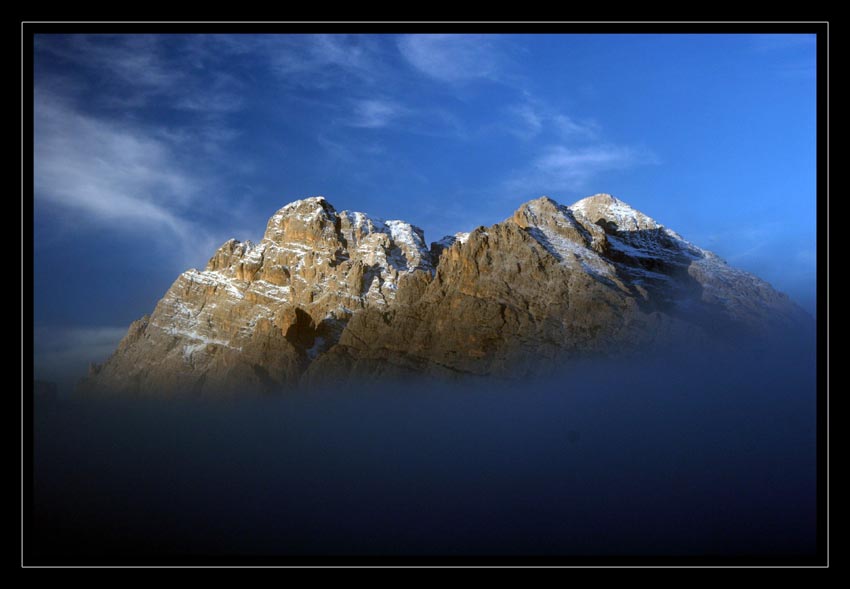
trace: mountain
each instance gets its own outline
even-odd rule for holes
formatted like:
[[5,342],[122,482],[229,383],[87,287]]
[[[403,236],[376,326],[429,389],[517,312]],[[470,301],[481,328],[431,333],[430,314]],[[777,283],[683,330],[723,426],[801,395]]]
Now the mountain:
[[165,394],[177,391],[204,393],[250,390],[275,390],[339,380],[411,375],[524,377],[556,369],[572,359],[633,353],[771,333],[778,329],[810,324],[812,318],[766,282],[733,267],[611,195],[597,194],[566,207],[545,196],[524,204],[506,221],[426,244],[422,230],[402,221],[379,221],[359,212],[337,211],[321,196],[289,203],[273,215],[259,244],[229,240],[214,253],[203,271],[189,270],[178,277],[151,314],[133,323],[113,355],[102,366],[94,366],[78,389],[85,393],[110,392]]

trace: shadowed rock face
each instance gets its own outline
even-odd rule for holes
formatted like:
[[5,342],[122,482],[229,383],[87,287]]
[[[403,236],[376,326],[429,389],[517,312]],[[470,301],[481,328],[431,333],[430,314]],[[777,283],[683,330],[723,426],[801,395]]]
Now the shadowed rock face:
[[506,222],[445,238],[428,246],[420,229],[400,221],[381,221],[356,212],[338,212],[322,197],[307,198],[282,207],[270,220],[260,244],[231,240],[220,246],[203,271],[189,270],[178,278],[151,314],[134,323],[112,357],[79,385],[82,392],[113,391],[162,395],[177,391],[220,394],[232,390],[278,390],[306,383],[412,374],[518,377],[547,372],[577,357],[625,354],[688,342],[712,341],[735,335],[764,333],[778,326],[806,326],[812,320],[783,295],[758,278],[732,267],[610,195],[598,194],[566,207],[544,196],[524,204]]

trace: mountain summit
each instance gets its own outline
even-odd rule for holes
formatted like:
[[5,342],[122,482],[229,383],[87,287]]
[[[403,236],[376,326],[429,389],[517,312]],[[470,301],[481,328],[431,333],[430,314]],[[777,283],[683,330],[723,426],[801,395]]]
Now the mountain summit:
[[150,315],[134,322],[112,356],[79,385],[82,391],[164,394],[176,391],[207,393],[252,389],[277,390],[330,380],[414,374],[524,376],[552,370],[575,358],[630,353],[688,342],[719,341],[732,336],[766,334],[777,328],[806,325],[811,319],[789,299],[755,276],[734,268],[611,195],[596,194],[566,207],[545,196],[525,203],[506,221],[426,244],[422,230],[404,221],[374,219],[360,212],[337,211],[323,196],[290,202],[273,215],[259,244],[229,239],[214,254],[203,271],[191,269],[180,275]]

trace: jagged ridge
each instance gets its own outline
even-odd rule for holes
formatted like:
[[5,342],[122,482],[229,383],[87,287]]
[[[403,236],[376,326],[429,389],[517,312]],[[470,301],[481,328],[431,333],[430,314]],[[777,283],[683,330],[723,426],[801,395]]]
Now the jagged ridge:
[[382,221],[357,212],[338,212],[321,196],[290,203],[272,215],[260,244],[230,240],[218,249],[203,271],[189,270],[178,278],[149,317],[136,322],[111,358],[82,384],[80,389],[164,393],[179,390],[207,392],[255,388],[274,390],[328,379],[411,373],[515,376],[536,373],[581,355],[621,353],[686,337],[694,341],[736,332],[759,332],[776,325],[806,321],[803,312],[762,280],[734,268],[611,195],[597,194],[566,207],[545,196],[524,204],[506,222],[447,237],[427,246],[421,229],[401,221]]

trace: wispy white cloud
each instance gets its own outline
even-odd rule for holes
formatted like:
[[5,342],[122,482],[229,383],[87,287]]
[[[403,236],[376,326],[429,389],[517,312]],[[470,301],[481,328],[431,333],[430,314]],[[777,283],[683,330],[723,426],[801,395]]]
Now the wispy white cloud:
[[[227,147],[235,140],[241,136],[242,132],[228,125],[223,125],[214,120],[202,124],[180,127],[157,127],[149,128],[146,132],[152,138],[164,144],[172,151],[180,151],[188,153],[204,154],[216,158],[219,162],[225,159]],[[227,158],[228,163],[235,163],[237,167],[247,165],[251,163],[246,159],[232,162]]]
[[535,96],[527,90],[523,90],[521,101],[510,106],[500,125],[501,130],[529,143],[529,147],[538,146],[536,155],[508,176],[505,185],[512,193],[521,192],[527,195],[532,193],[543,194],[584,189],[600,174],[658,162],[658,158],[647,148],[612,143],[604,139],[602,129],[595,121],[581,119],[567,114],[557,107]]
[[325,88],[349,84],[352,80],[369,83],[375,80],[381,69],[380,50],[375,38],[367,35],[342,35],[316,34],[312,35],[259,36],[252,39],[236,40],[230,39],[230,43],[250,44],[239,48],[254,55],[270,65],[272,70],[284,82],[308,87]]
[[165,143],[138,131],[81,114],[57,99],[37,91],[35,104],[34,183],[36,197],[80,213],[88,220],[98,222],[130,221],[135,225],[166,227],[174,231],[183,231],[185,227],[174,211],[185,206],[199,188],[198,180],[176,164],[176,158]]
[[586,121],[579,121],[564,114],[559,113],[552,115],[551,119],[555,127],[560,135],[565,138],[577,138],[592,139],[598,137],[599,128],[594,122]]
[[203,114],[215,115],[243,110],[245,104],[244,95],[244,84],[237,77],[222,71],[216,71],[202,79],[194,79],[191,87],[183,91],[176,91],[174,101],[175,108]]
[[627,169],[639,165],[657,163],[657,158],[649,151],[630,147],[606,144],[598,144],[589,146],[572,148],[561,145],[549,146],[527,166],[509,179],[508,184],[511,189],[547,193],[562,190],[573,190],[585,188],[593,178],[604,172]]
[[61,49],[63,55],[71,59],[107,73],[111,78],[121,80],[129,85],[146,87],[157,92],[167,92],[185,80],[186,75],[183,70],[169,67],[163,52],[161,37],[150,35],[74,35],[69,38],[69,44]]
[[526,92],[524,100],[507,108],[507,116],[500,124],[500,128],[517,137],[524,140],[535,139],[545,134],[555,138],[559,141],[588,140],[597,138],[599,129],[595,123],[588,121],[579,121],[536,99]]
[[414,67],[428,76],[447,82],[456,82],[475,79],[495,79],[499,77],[502,57],[496,46],[494,37],[489,35],[426,34],[401,36],[398,40],[398,47],[403,57]]
[[[89,73],[104,84],[103,91],[91,94],[91,98],[104,106],[121,109],[146,107],[154,102],[180,110],[216,114],[236,111],[242,108],[242,84],[238,79],[221,67],[220,54],[201,49],[207,46],[204,36],[177,37],[158,35],[72,35],[65,37],[41,35],[35,38],[35,50],[51,54],[55,58],[86,68]],[[186,55],[195,55],[194,68],[185,68]]]
[[354,104],[352,116],[346,121],[349,126],[365,128],[378,128],[385,127],[402,117],[407,113],[407,109],[392,101],[380,99],[357,100]]
[[523,103],[509,107],[509,112],[512,116],[512,124],[508,128],[509,131],[523,138],[532,138],[537,136],[544,128],[544,117],[538,110],[528,103]]
[[204,176],[203,171],[184,159],[166,134],[84,114],[68,103],[36,87],[34,133],[34,194],[36,202],[54,211],[75,231],[115,231],[167,246],[176,255],[169,261],[180,269],[205,262],[213,248],[224,240],[212,229],[201,225],[198,210],[208,211],[216,202],[210,191],[215,175]]

